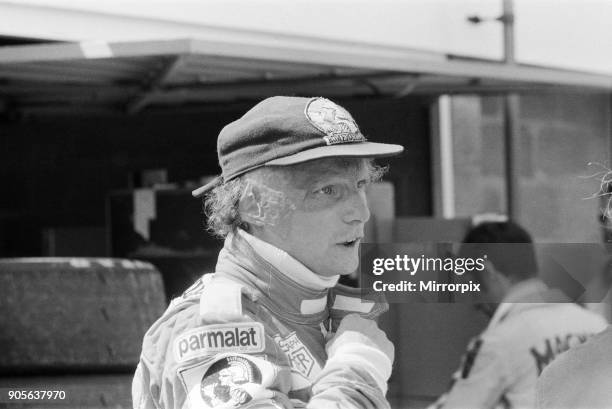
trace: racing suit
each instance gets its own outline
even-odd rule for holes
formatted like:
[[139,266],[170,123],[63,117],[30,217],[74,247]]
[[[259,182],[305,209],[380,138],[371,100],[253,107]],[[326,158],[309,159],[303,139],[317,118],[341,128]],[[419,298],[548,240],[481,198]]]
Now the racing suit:
[[[164,314],[145,334],[140,361],[133,381],[132,391],[134,407],[140,409],[157,409],[230,407],[389,408],[384,396],[391,369],[390,358],[374,348],[349,343],[326,350],[326,342],[338,328],[340,321],[348,314],[357,313],[367,319],[375,319],[389,307],[373,298],[361,300],[359,290],[337,285],[326,289],[326,285],[308,286],[296,281],[297,275],[286,270],[306,268],[281,250],[267,244],[266,258],[253,245],[261,247],[263,242],[240,230],[227,237],[219,256],[215,274],[205,275],[180,297],[173,300]],[[281,263],[271,259],[270,255],[284,258]],[[315,279],[325,280],[310,272]]]
[[588,337],[603,330],[607,324],[602,317],[570,302],[557,290],[550,289],[539,279],[533,278],[518,283],[513,286],[495,312],[488,326],[483,333],[471,341],[463,358],[461,367],[453,376],[453,383],[449,392],[442,396],[432,407],[437,408],[536,408],[535,389],[537,379],[541,372],[555,357],[573,346],[586,341]]
[[567,409],[584,408],[595,409],[612,407],[612,325],[607,330],[595,336],[587,342],[569,351],[544,370],[537,383],[537,407],[541,409]]

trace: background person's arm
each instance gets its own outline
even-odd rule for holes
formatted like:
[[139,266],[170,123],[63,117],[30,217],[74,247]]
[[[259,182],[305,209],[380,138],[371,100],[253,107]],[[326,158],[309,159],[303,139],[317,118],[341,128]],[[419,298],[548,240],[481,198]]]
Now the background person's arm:
[[503,349],[493,341],[477,338],[471,342],[463,359],[461,367],[453,376],[453,382],[449,391],[440,397],[437,402],[432,405],[429,409],[445,409],[458,408],[483,409],[495,408],[501,400],[508,381],[503,357],[501,356]]

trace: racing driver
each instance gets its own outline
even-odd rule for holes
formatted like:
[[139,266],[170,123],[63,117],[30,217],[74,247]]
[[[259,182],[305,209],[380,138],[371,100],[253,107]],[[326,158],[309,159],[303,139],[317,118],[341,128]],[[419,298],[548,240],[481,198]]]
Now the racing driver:
[[368,142],[347,110],[325,98],[272,97],[260,102],[239,119],[227,125],[219,134],[217,145],[221,176],[192,192],[195,197],[203,196],[209,228],[225,239],[214,274],[206,274],[180,297],[173,300],[165,313],[147,332],[132,389],[134,407],[139,409],[208,408],[390,408],[385,396],[394,357],[394,347],[374,321],[388,306],[373,297],[360,298],[360,290],[338,285],[339,276],[353,273],[358,267],[360,242],[370,215],[366,199],[366,186],[381,176],[383,170],[372,163],[373,158],[397,155],[404,149],[398,145]]

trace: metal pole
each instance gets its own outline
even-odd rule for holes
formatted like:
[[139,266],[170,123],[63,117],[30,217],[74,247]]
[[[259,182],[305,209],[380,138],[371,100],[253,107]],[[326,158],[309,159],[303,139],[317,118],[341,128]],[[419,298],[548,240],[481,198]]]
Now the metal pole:
[[518,154],[518,147],[520,134],[519,101],[519,96],[515,93],[508,93],[504,98],[504,143],[505,175],[507,214],[510,220],[516,220],[519,214],[519,193],[518,189],[519,173],[516,165]]
[[504,59],[507,64],[515,64],[514,36],[514,13],[513,0],[503,0],[503,13],[499,20],[503,23],[504,31]]
[[[520,133],[519,100],[518,94],[514,93],[507,93],[504,97],[504,151],[506,198],[506,210],[508,217],[512,220],[516,219],[519,213],[519,197],[518,186],[519,174],[516,166]],[[504,29],[504,60],[507,65],[511,65],[515,64],[514,41],[514,15],[513,0],[503,0],[503,14],[500,20],[502,21]]]

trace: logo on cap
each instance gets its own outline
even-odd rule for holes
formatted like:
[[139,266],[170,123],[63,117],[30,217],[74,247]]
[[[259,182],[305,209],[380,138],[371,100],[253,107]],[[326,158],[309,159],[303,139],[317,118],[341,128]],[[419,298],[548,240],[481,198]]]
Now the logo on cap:
[[314,126],[325,134],[324,139],[327,145],[357,142],[365,142],[366,138],[361,133],[356,123],[348,111],[329,100],[324,98],[314,98],[306,106],[305,114],[307,118]]

